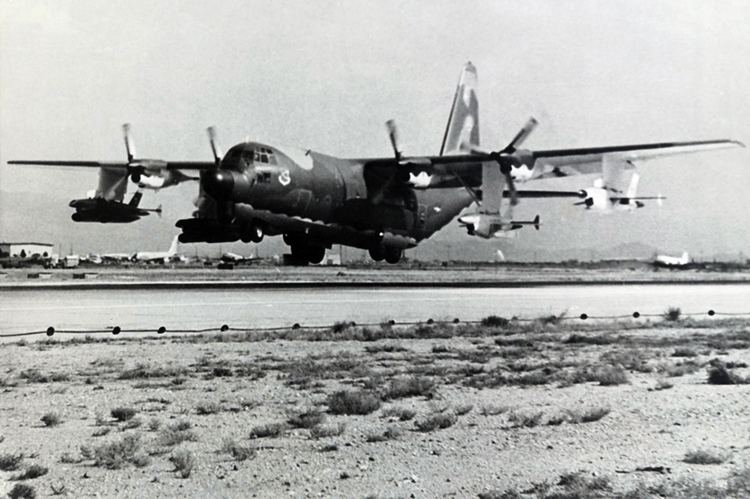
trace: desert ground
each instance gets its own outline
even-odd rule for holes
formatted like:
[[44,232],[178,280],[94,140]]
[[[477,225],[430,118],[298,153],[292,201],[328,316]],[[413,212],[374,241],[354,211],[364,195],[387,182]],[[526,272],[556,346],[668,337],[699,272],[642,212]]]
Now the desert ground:
[[745,379],[750,348],[750,322],[737,319],[696,321],[674,314],[653,321],[584,323],[550,316],[523,323],[490,316],[480,325],[428,323],[408,327],[382,326],[365,328],[343,322],[325,330],[255,331],[131,338],[91,336],[0,344],[0,495],[90,497],[546,497],[750,497],[750,386]]

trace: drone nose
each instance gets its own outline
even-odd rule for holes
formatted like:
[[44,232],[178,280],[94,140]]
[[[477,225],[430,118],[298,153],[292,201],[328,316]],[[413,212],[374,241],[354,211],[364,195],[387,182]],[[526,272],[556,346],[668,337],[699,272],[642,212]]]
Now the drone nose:
[[203,184],[205,191],[212,197],[218,200],[229,199],[232,195],[234,188],[234,176],[232,172],[224,170],[219,170],[207,174],[204,179]]

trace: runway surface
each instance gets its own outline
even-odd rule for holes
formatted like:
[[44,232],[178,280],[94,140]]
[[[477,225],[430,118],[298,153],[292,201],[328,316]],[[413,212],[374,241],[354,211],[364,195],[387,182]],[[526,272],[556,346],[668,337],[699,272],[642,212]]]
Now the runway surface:
[[750,284],[705,285],[660,285],[548,286],[528,288],[400,288],[376,287],[281,289],[206,289],[135,290],[119,289],[85,290],[18,290],[0,292],[0,334],[43,330],[50,326],[60,330],[95,330],[119,326],[125,331],[132,329],[154,330],[163,325],[167,330],[219,328],[223,323],[235,328],[258,328],[290,326],[296,323],[306,326],[330,325],[337,321],[354,321],[358,323],[377,323],[390,319],[400,322],[459,319],[463,321],[478,320],[489,315],[509,317],[534,318],[547,314],[606,316],[628,315],[636,311],[642,314],[660,314],[670,307],[680,307],[684,313],[706,313],[710,308],[722,314],[750,312]]

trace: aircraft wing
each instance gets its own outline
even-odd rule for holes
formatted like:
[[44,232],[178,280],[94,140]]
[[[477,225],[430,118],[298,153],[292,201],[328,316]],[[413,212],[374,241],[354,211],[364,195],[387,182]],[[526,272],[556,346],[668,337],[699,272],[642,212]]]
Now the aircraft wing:
[[[525,151],[517,158],[531,171],[527,179],[535,179],[596,173],[601,172],[603,158],[615,156],[625,160],[644,160],[683,154],[744,146],[742,142],[726,139],[716,140],[654,143],[583,148]],[[379,158],[358,160],[365,168],[381,172],[382,177],[387,171],[396,168],[415,176],[425,174],[435,176],[424,188],[436,188],[462,186],[476,187],[482,184],[482,164],[489,162],[496,162],[499,153],[473,153],[439,156],[407,157],[397,160],[393,158]]]
[[8,164],[19,165],[53,166],[62,167],[88,167],[95,168],[99,167],[114,168],[121,168],[126,169],[136,167],[143,167],[147,169],[188,170],[205,170],[213,168],[215,165],[214,161],[208,162],[178,161],[148,160],[136,160],[130,163],[113,161],[74,161],[42,160],[12,160],[7,162]]
[[532,156],[536,159],[533,178],[542,178],[581,174],[595,173],[600,171],[602,162],[605,156],[612,157],[628,161],[639,161],[699,152],[738,147],[744,147],[743,143],[738,141],[726,140],[715,140],[645,144],[575,149],[551,150],[534,151]]

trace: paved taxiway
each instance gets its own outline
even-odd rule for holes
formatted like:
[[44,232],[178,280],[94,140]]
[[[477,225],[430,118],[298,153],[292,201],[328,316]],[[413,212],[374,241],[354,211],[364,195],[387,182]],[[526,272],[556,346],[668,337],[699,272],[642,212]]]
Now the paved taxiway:
[[706,313],[710,308],[720,313],[750,312],[750,284],[660,285],[619,285],[555,286],[500,288],[487,287],[461,288],[439,287],[405,288],[379,287],[251,289],[139,289],[55,290],[51,289],[0,291],[0,334],[44,330],[50,325],[59,330],[96,330],[119,326],[123,329],[156,329],[163,325],[167,330],[218,328],[224,323],[236,328],[258,328],[290,326],[297,323],[308,326],[332,324],[337,321],[354,321],[361,324],[393,319],[399,322],[434,320],[478,320],[489,315],[529,318],[565,312],[569,315],[609,316],[628,315],[635,311],[645,314],[660,314],[670,307],[680,307],[684,313]]

